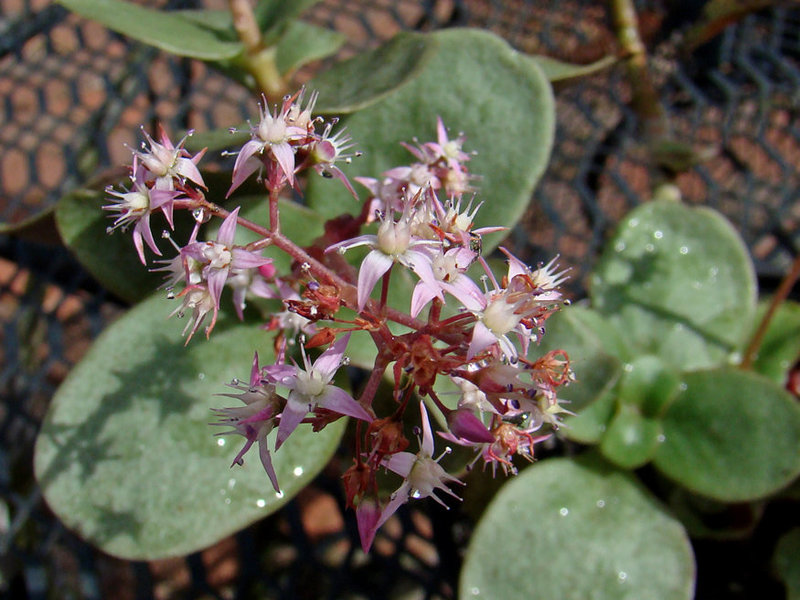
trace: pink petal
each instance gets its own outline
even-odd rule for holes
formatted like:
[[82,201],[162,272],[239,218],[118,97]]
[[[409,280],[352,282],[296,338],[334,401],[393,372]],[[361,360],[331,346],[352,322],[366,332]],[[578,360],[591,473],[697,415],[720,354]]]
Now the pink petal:
[[322,375],[324,381],[329,382],[341,365],[343,356],[350,337],[350,333],[345,334],[347,335],[342,336],[324,352],[318,357],[314,364],[313,369]]
[[373,422],[373,418],[365,408],[351,397],[348,393],[341,389],[334,386],[328,385],[319,398],[317,402],[318,406],[331,410],[338,413],[369,422]]
[[236,207],[225,219],[219,229],[217,236],[217,242],[227,247],[233,246],[237,223],[237,219],[240,207]]
[[205,188],[205,185],[201,174],[195,163],[192,159],[186,158],[179,158],[177,162],[178,163],[177,172],[180,175],[200,186]]
[[467,356],[467,360],[471,360],[475,355],[493,344],[498,342],[498,338],[481,322],[479,321],[474,324],[472,339],[470,343]]
[[420,409],[423,433],[421,448],[423,452],[429,456],[432,456],[434,451],[434,445],[432,431],[428,414],[424,401],[420,401]]
[[417,455],[407,452],[400,452],[391,455],[383,460],[381,464],[385,467],[404,478],[407,478],[417,458]]
[[402,485],[394,492],[388,504],[384,507],[377,525],[376,529],[383,525],[399,508],[399,507],[407,502],[410,497],[410,484],[408,481],[404,481]]
[[275,471],[271,459],[266,439],[259,440],[259,455],[263,466],[273,486],[274,490],[280,494],[280,490]]
[[284,142],[270,146],[272,153],[279,165],[290,185],[293,185],[294,177],[294,169],[295,159],[294,152],[289,144],[285,142]]
[[415,287],[412,296],[410,314],[412,317],[416,317],[419,313],[439,292],[438,288],[432,289],[425,281],[419,281]]
[[393,266],[393,259],[382,252],[377,250],[372,250],[365,258],[360,268],[358,278],[358,311],[363,310],[375,285],[380,277],[384,275]]
[[236,247],[232,249],[232,259],[231,266],[235,269],[250,269],[257,268],[272,263],[272,259],[262,256],[256,252],[249,251],[242,248]]
[[374,540],[378,527],[378,522],[381,516],[381,512],[378,506],[367,500],[363,500],[356,508],[356,516],[360,539],[363,551],[368,552]]
[[281,415],[276,439],[275,450],[277,451],[280,447],[308,413],[308,403],[299,402],[293,398],[294,393],[291,393]]
[[232,182],[231,186],[226,194],[226,199],[237,188],[254,172],[258,169],[261,164],[258,160],[253,159],[249,160],[255,153],[263,150],[263,143],[253,140],[251,140],[243,146],[238,155],[234,166]]

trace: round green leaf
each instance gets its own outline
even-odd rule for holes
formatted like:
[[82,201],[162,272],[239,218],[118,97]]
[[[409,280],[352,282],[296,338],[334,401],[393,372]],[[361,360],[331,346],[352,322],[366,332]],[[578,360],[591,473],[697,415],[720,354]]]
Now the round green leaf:
[[[768,377],[781,386],[785,384],[788,371],[800,356],[800,304],[792,301],[784,301],[773,315],[752,366],[754,370]],[[758,312],[753,322],[754,327],[760,323],[767,309],[767,303],[763,302],[759,307]]]
[[[518,220],[527,206],[532,192],[548,161],[554,133],[554,104],[550,85],[536,64],[514,50],[501,39],[489,33],[475,30],[451,29],[429,35],[438,43],[432,56],[415,77],[380,100],[347,117],[343,122],[363,156],[342,168],[351,179],[357,175],[378,177],[386,170],[416,160],[399,142],[436,140],[436,118],[440,115],[454,138],[461,131],[466,134],[465,150],[478,152],[468,164],[470,172],[481,177],[472,182],[484,204],[476,219],[476,226],[496,225],[511,226]],[[309,181],[307,202],[325,215],[335,216],[344,210],[354,213],[361,209],[340,183],[316,177]],[[484,248],[487,254],[502,238],[496,234],[485,237]],[[349,85],[362,85],[356,80]]]
[[756,302],[756,282],[752,264],[740,237],[720,214],[708,208],[692,208],[675,202],[655,201],[638,207],[628,215],[608,244],[593,274],[591,293],[594,308],[606,315],[641,353],[655,354],[667,363],[681,370],[696,370],[724,364],[741,345],[750,328]]
[[693,593],[694,565],[690,544],[681,525],[666,513],[654,498],[628,475],[605,466],[554,458],[527,469],[505,486],[491,503],[477,527],[470,544],[460,579],[460,598],[522,599],[541,598],[579,598],[583,600],[674,600],[691,598]]
[[762,376],[730,368],[685,374],[682,389],[663,417],[664,439],[653,459],[654,465],[665,474],[696,493],[727,502],[746,501],[766,496],[789,484],[800,472],[800,405],[791,395]]
[[773,559],[773,565],[778,574],[785,584],[787,592],[787,600],[796,600],[800,599],[800,561],[797,560],[800,555],[800,528],[794,528],[783,536],[779,541]]
[[649,462],[663,438],[661,425],[658,420],[646,417],[642,414],[637,406],[626,404],[620,404],[617,412],[607,429],[600,445],[600,449],[604,456],[619,467],[627,469],[634,469],[640,467]]
[[287,26],[277,45],[276,63],[281,74],[285,76],[292,73],[302,66],[312,61],[322,59],[332,55],[345,43],[347,38],[341,33],[309,24],[299,21],[292,21]]
[[48,504],[69,528],[110,554],[129,559],[151,559],[185,554],[204,548],[281,507],[316,475],[333,454],[344,428],[344,419],[315,434],[303,424],[272,458],[283,494],[276,494],[255,452],[247,454],[244,467],[229,468],[244,439],[238,436],[214,437],[223,428],[209,427],[211,408],[242,405],[238,400],[217,396],[229,390],[223,385],[235,378],[248,378],[254,350],[258,350],[262,363],[271,360],[271,338],[258,327],[222,318],[207,342],[200,334],[184,348],[180,333],[184,321],[165,318],[176,304],[155,296],[140,304],[107,329],[58,390],[36,443],[35,472]]

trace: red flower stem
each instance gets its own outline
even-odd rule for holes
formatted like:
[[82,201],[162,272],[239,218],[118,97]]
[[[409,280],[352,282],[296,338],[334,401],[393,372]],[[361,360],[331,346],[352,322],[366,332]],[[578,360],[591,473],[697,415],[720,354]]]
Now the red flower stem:
[[382,379],[388,363],[383,359],[379,353],[375,360],[375,364],[367,382],[358,400],[361,405],[367,408],[371,406]]
[[394,263],[387,272],[383,275],[382,279],[382,283],[380,301],[380,309],[382,310],[386,307],[388,295],[389,283],[392,270],[393,271]]
[[277,187],[270,189],[269,202],[269,207],[270,229],[271,233],[278,233],[280,230],[280,221],[278,205],[278,198],[280,191]]
[[742,369],[749,369],[752,365],[760,348],[771,321],[775,313],[780,306],[786,299],[797,280],[800,275],[800,255],[798,255],[793,262],[791,270],[782,281],[773,297],[767,310],[745,351],[743,359],[739,366]]
[[429,396],[433,401],[437,407],[445,416],[452,412],[452,409],[450,409],[442,403],[436,394],[432,389],[428,389],[427,392]]

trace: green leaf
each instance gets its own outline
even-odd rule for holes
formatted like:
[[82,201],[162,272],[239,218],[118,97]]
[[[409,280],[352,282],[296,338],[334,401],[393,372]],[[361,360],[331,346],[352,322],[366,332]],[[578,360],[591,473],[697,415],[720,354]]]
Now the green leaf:
[[683,388],[662,419],[665,439],[654,456],[654,465],[666,475],[693,491],[711,498],[728,502],[748,501],[766,496],[787,485],[800,474],[800,406],[792,396],[764,377],[731,368],[684,374]]
[[493,500],[474,532],[460,577],[459,597],[500,599],[565,598],[624,600],[688,600],[693,594],[694,565],[691,547],[682,526],[665,512],[656,500],[629,475],[585,460],[551,459],[534,465],[508,483]]
[[551,83],[564,82],[592,75],[605,70],[617,63],[618,58],[614,56],[608,56],[586,65],[568,63],[543,55],[533,55],[528,58],[536,63]]
[[591,279],[591,296],[594,308],[604,314],[620,331],[624,331],[630,345],[637,349],[637,354],[654,354],[678,370],[697,370],[720,365],[735,358],[732,354],[739,349],[750,328],[755,309],[756,285],[754,270],[746,249],[739,236],[720,214],[708,208],[692,208],[675,202],[657,201],[640,206],[628,215],[606,247]]
[[782,536],[777,545],[773,559],[773,565],[779,576],[783,580],[787,593],[786,600],[800,600],[800,561],[797,560],[800,555],[800,528],[795,528]]
[[[800,304],[792,301],[785,301],[780,306],[772,318],[752,366],[753,370],[768,377],[780,385],[785,385],[788,371],[800,357]],[[760,304],[758,312],[753,322],[754,328],[760,323],[767,309],[767,302]]]
[[352,113],[371,105],[402,86],[420,73],[436,50],[437,45],[435,39],[426,35],[405,32],[397,35],[388,42],[376,49],[359,54],[347,60],[336,64],[331,68],[317,75],[308,85],[309,89],[319,91],[319,97],[316,107],[316,112],[325,114],[342,115]]
[[[612,392],[622,372],[622,363],[610,350],[619,335],[594,311],[584,306],[573,305],[564,308],[547,320],[547,330],[538,348],[537,354],[542,354],[555,350],[564,350],[568,355],[576,379],[575,383],[559,389],[559,397],[569,403],[564,406],[579,416],[565,418],[565,426],[562,431],[570,439],[584,443],[595,443],[599,441],[614,410],[615,396]],[[621,341],[619,350],[623,353]]]
[[[551,87],[536,64],[514,50],[503,40],[487,32],[464,29],[449,29],[430,34],[439,46],[417,76],[393,92],[343,120],[357,147],[364,155],[343,168],[351,178],[355,175],[378,177],[389,168],[413,162],[414,157],[401,146],[401,142],[436,140],[436,118],[440,115],[454,137],[459,131],[466,134],[465,150],[478,152],[468,164],[470,172],[481,177],[473,182],[484,205],[476,219],[476,227],[491,225],[513,226],[529,204],[531,194],[548,161],[554,133],[554,105]],[[336,215],[344,209],[354,213],[360,209],[340,184],[314,177],[309,181],[307,202],[325,215]],[[487,253],[499,243],[502,235],[492,234],[484,237],[484,249]]]
[[68,9],[86,18],[99,22],[112,30],[176,55],[205,60],[219,60],[231,58],[241,53],[243,45],[239,42],[226,39],[215,29],[204,26],[191,18],[184,18],[179,14],[167,11],[152,9],[121,0],[58,0]]
[[344,429],[344,419],[315,434],[303,424],[272,457],[283,495],[275,494],[256,454],[247,454],[244,467],[229,468],[244,440],[239,436],[215,437],[220,428],[209,427],[212,407],[236,406],[240,401],[218,396],[232,378],[247,379],[256,348],[263,364],[272,360],[271,339],[258,326],[239,323],[223,316],[207,342],[200,335],[184,349],[180,332],[185,322],[166,318],[177,303],[154,296],[136,307],[107,329],[58,390],[36,443],[35,472],[48,504],[71,529],[113,556],[140,560],[182,555],[204,548],[276,510],[302,489],[329,460]]
[[293,19],[297,18],[310,7],[316,4],[321,0],[259,0],[255,8],[256,19],[264,34],[264,43],[270,45],[274,43]]
[[607,429],[600,445],[600,449],[604,456],[619,467],[626,469],[634,469],[642,466],[650,461],[657,449],[659,443],[662,439],[662,427],[658,420],[644,416],[636,405],[620,404],[617,408],[617,412]]
[[[127,302],[138,301],[152,293],[162,282],[162,277],[157,273],[149,272],[147,267],[140,262],[130,232],[116,231],[110,236],[106,231],[112,222],[108,212],[101,209],[106,202],[106,196],[100,191],[78,190],[60,199],[55,214],[57,227],[64,242],[88,271],[107,289]],[[166,221],[160,216],[151,219],[151,224],[158,244],[159,227],[166,228]],[[152,252],[146,247],[147,256],[153,257]],[[162,240],[161,246],[166,247]]]
[[621,403],[637,407],[646,417],[657,417],[661,416],[675,397],[679,390],[680,380],[680,374],[663,363],[657,356],[645,355],[625,365],[625,374],[620,383],[619,396]]
[[315,60],[319,60],[335,54],[347,39],[343,34],[299,21],[293,21],[287,27],[277,44],[276,64],[281,74],[285,76],[293,72],[302,66]]

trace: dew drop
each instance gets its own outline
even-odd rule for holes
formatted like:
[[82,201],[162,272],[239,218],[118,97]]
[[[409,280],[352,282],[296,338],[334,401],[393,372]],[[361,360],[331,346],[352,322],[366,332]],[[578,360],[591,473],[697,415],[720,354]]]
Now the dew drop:
[[218,438],[217,441],[217,445],[220,447],[224,447],[226,442],[225,439],[221,438]]
[[741,362],[742,358],[742,357],[741,353],[737,352],[732,352],[728,357],[728,362],[733,365],[739,364]]
[[655,248],[655,246],[651,243],[647,243],[644,248],[646,252],[653,252]]
[[616,243],[614,247],[615,251],[620,252],[624,251],[626,247],[626,246],[625,242],[620,240]]
[[202,381],[203,380],[205,379],[205,374],[201,372],[199,373],[198,374],[198,379]]
[[192,215],[196,222],[201,224],[206,223],[210,220],[211,216],[207,211],[202,208],[197,208],[192,211]]
[[227,493],[225,489],[223,488],[222,487],[219,491],[220,495],[225,496]]
[[420,491],[415,489],[415,490],[412,491],[410,495],[412,498],[417,499],[421,498],[421,493]]
[[230,385],[233,386],[237,386],[240,384],[240,380],[237,378],[233,378],[231,381]]
[[224,504],[228,505],[231,504],[231,499],[229,498],[225,498],[224,503]]
[[276,491],[275,496],[276,498],[280,499],[284,497],[284,493],[281,491],[277,492]]
[[296,466],[293,470],[293,475],[296,477],[300,477],[304,472],[304,468],[301,466]]
[[606,504],[604,499],[598,499],[596,502],[596,503],[597,508],[601,508],[599,509],[605,508]]
[[559,513],[562,517],[566,517],[569,513],[569,509],[565,507],[563,507],[559,509]]
[[623,367],[624,371],[628,373],[632,372],[634,369],[634,368],[633,364],[629,363],[626,363]]
[[659,230],[657,230],[653,233],[653,237],[656,239],[662,239],[663,237],[663,232]]
[[686,246],[681,246],[679,250],[680,254],[685,255],[689,253],[689,248]]
[[621,583],[625,583],[627,580],[628,576],[626,572],[622,571],[620,571],[617,575],[618,581]]
[[260,498],[256,500],[256,506],[259,508],[264,508],[266,504],[266,500],[262,498]]
[[688,388],[688,384],[684,383],[686,382],[681,382],[679,386],[680,391],[686,391]]
[[470,591],[471,594],[475,596],[480,595],[480,591],[479,588],[475,587],[472,587]]
[[666,440],[666,436],[663,434],[659,434],[657,437],[657,442],[660,443],[664,443]]
[[638,218],[634,218],[629,221],[629,226],[632,227],[637,227],[639,223],[639,219]]
[[233,489],[235,487],[236,483],[236,479],[234,478],[230,478],[228,482],[228,487],[229,489]]
[[105,228],[107,229],[105,230],[107,235],[111,235],[112,234],[114,230],[113,227],[109,226]]
[[172,300],[176,298],[174,291],[169,291],[167,294],[167,299]]

